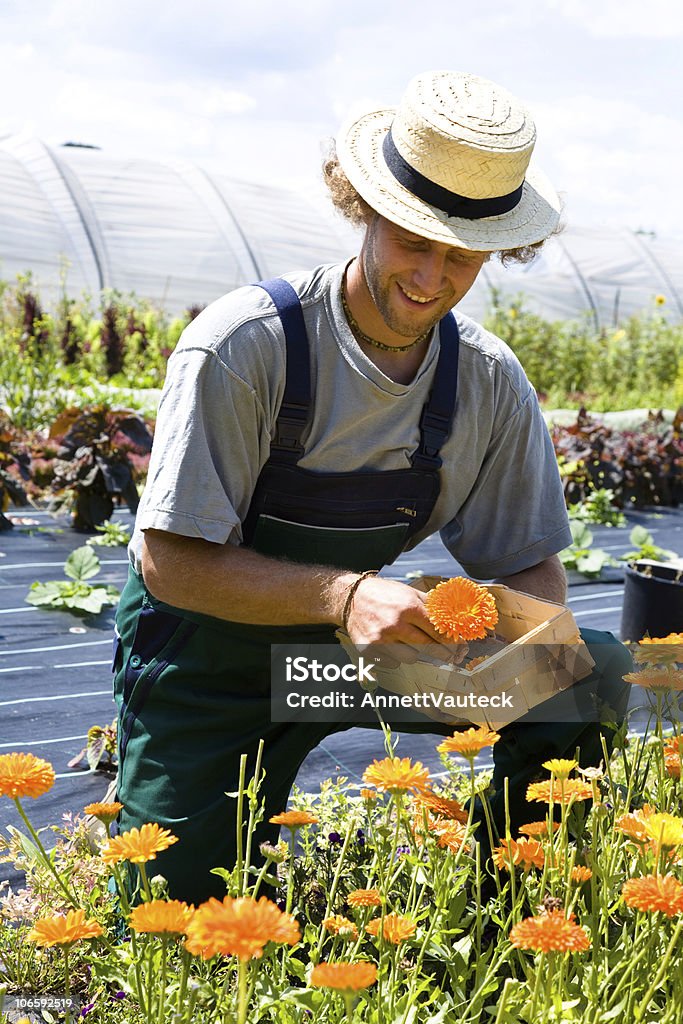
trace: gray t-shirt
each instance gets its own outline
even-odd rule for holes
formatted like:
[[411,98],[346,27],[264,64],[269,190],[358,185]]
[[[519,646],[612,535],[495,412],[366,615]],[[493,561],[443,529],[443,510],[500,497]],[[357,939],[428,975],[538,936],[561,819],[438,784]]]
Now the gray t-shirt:
[[[240,287],[213,303],[187,327],[171,359],[159,409],[148,479],[138,513],[130,555],[138,570],[141,531],[152,528],[219,543],[241,543],[241,529],[258,476],[267,459],[284,388],[286,348],[280,320],[269,297],[260,287]],[[502,341],[458,312],[460,339],[458,397],[452,433],[442,449],[441,491],[430,520],[411,546],[438,530],[448,549],[472,577],[482,579],[508,575],[530,567],[572,543],[554,450],[533,391],[516,357]],[[419,439],[419,418],[430,388],[439,352],[438,330],[434,330],[428,351],[414,380],[409,385],[393,382],[363,353],[352,335],[340,302],[343,265],[326,265],[309,272],[285,275],[301,299],[311,355],[312,417],[303,438],[305,453],[298,464],[318,472],[407,469]]]

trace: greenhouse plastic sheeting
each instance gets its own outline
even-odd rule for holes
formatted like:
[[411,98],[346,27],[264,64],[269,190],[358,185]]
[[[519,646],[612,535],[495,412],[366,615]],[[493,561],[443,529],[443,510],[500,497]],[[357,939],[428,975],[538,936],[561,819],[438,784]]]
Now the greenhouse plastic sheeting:
[[[248,182],[231,177],[229,171],[209,172],[192,163],[154,158],[125,158],[84,147],[50,147],[35,138],[16,136],[0,140],[0,277],[9,280],[30,269],[45,306],[54,306],[60,295],[66,266],[65,291],[74,297],[106,287],[147,299],[171,313],[207,303],[234,287],[290,271],[345,259],[357,250],[359,235],[336,214],[315,183],[296,190],[273,182]],[[503,268],[496,259],[489,261],[459,308],[480,319],[490,307],[495,295],[503,305],[515,300],[549,320],[589,316],[596,326],[610,328],[633,314],[654,309],[655,296],[664,296],[665,303],[655,308],[673,322],[683,319],[683,237],[662,239],[646,233],[569,224],[531,264]]]

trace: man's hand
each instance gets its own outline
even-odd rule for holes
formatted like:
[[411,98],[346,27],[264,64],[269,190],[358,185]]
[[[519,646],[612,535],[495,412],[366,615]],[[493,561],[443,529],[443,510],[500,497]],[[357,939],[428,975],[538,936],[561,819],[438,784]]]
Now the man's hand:
[[380,656],[384,665],[401,662],[414,663],[419,658],[430,657],[440,661],[459,664],[465,656],[468,648],[466,644],[456,644],[437,631],[429,619],[425,607],[425,595],[402,583],[377,577],[368,577],[360,582],[356,589],[346,623],[350,638],[359,647],[372,646],[373,653]]

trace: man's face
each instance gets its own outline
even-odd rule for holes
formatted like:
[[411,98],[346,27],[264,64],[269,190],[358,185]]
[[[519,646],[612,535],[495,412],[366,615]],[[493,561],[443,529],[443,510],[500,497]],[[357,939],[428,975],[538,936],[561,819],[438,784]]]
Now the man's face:
[[397,334],[407,338],[414,338],[429,330],[468,292],[489,254],[449,246],[417,235],[377,215],[368,226],[360,255],[361,264],[372,300],[387,326]]

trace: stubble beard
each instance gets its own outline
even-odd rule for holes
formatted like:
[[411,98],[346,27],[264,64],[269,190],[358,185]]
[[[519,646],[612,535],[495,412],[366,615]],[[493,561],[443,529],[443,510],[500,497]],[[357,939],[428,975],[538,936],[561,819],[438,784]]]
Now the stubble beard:
[[391,296],[392,288],[391,280],[383,277],[380,265],[374,250],[374,239],[370,236],[361,257],[360,264],[368,290],[374,304],[388,328],[398,335],[411,340],[429,332],[450,310],[455,303],[455,295],[452,299],[444,299],[437,312],[433,313],[431,319],[422,323],[418,328],[414,319],[407,316],[403,317],[394,307]]

